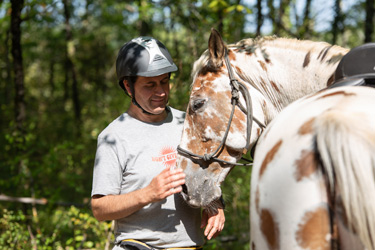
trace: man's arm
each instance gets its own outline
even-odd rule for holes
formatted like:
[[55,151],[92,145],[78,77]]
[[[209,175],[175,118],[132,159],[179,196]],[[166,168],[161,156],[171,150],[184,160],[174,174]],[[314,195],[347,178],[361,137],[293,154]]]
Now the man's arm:
[[185,184],[185,175],[181,169],[170,170],[170,168],[165,168],[160,174],[153,178],[150,184],[146,187],[126,194],[116,195],[94,195],[92,198],[91,203],[93,214],[98,221],[109,220],[114,220],[126,217],[132,214],[148,204],[162,200],[171,195],[182,191],[181,185]]

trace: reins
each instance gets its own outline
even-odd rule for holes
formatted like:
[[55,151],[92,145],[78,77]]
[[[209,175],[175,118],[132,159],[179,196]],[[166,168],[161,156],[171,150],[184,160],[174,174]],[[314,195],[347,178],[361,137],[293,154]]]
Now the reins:
[[[242,157],[241,159],[251,163],[235,163],[223,160],[218,158],[223,149],[224,145],[229,133],[230,128],[233,118],[236,105],[240,108],[240,110],[246,114],[247,120],[247,126],[246,147],[245,145],[246,151],[248,151],[250,144],[251,133],[253,121],[257,122],[260,127],[265,128],[265,125],[255,118],[253,117],[253,113],[252,102],[250,94],[247,89],[245,85],[241,83],[236,79],[228,57],[227,49],[224,57],[226,66],[227,66],[230,83],[232,89],[231,94],[232,95],[231,100],[232,108],[230,116],[227,127],[222,140],[220,144],[214,152],[208,154],[200,155],[191,152],[178,146],[177,151],[181,154],[189,157],[198,159],[202,160],[206,162],[210,161],[223,163],[232,165],[243,166],[252,166],[252,161],[248,159]],[[240,92],[243,96],[246,104],[246,108],[239,102]]]

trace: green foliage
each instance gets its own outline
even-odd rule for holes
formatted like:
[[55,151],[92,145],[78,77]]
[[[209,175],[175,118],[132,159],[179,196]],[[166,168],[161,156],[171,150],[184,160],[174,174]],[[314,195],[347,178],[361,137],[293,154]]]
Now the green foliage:
[[1,231],[0,242],[1,249],[26,249],[29,241],[29,235],[27,229],[27,225],[24,223],[26,219],[24,214],[20,211],[15,212],[6,210],[4,208],[2,217],[0,220]]
[[80,249],[103,249],[109,234],[111,240],[114,240],[111,231],[111,223],[105,222],[99,222],[85,209],[79,209],[73,206],[67,209],[60,209],[49,211],[39,211],[38,218],[27,216],[20,210],[11,211],[4,208],[0,218],[0,250],[11,250],[34,249],[34,247],[43,250],[56,250],[63,249],[67,250]]

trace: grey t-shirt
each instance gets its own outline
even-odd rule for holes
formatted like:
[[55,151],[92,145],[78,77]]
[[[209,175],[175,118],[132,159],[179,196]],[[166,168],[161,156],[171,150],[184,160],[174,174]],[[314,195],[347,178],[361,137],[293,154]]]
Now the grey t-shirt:
[[[168,107],[168,117],[160,123],[146,123],[133,118],[126,113],[123,114],[106,127],[99,135],[94,169],[92,195],[112,195],[128,193],[146,187],[151,181],[156,176],[167,166],[174,166],[176,162],[176,148],[180,141],[185,113]],[[203,233],[200,227],[201,214],[199,209],[193,209],[185,203],[179,194],[175,194],[159,202],[149,204],[130,216],[117,220],[115,230],[116,242],[126,239],[136,239],[157,247],[181,247],[199,245],[204,244]]]

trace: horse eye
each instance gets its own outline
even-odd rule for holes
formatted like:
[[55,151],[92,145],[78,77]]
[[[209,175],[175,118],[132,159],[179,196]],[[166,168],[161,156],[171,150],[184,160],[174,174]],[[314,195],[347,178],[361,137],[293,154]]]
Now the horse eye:
[[195,112],[199,110],[199,109],[203,107],[206,101],[205,99],[196,99],[198,100],[194,100],[192,103],[192,110]]

